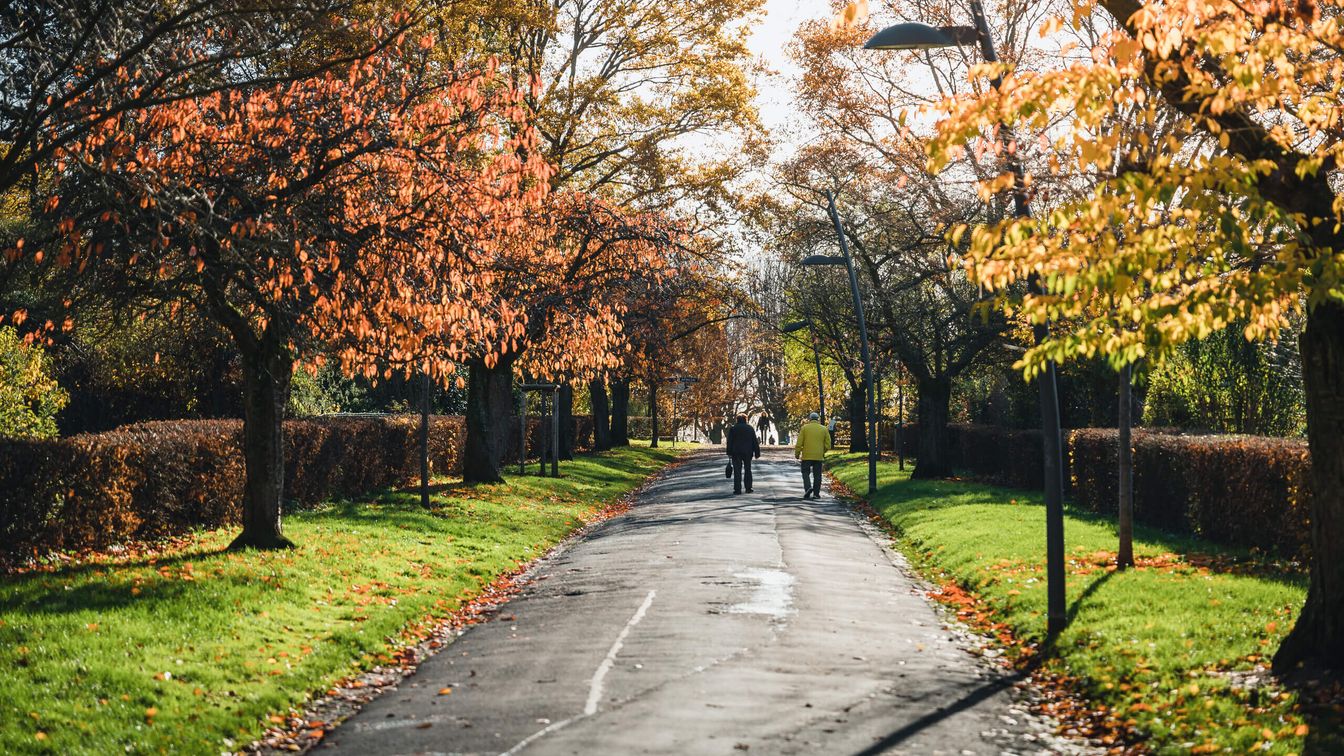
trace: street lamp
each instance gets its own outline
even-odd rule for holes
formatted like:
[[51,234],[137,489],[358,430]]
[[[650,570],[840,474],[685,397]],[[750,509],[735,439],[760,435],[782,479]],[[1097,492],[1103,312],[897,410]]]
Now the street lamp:
[[[825,409],[824,386],[815,332],[812,339],[812,349],[814,356],[814,362],[816,370],[820,418],[822,423],[826,423]],[[781,329],[783,333],[788,334],[793,333],[804,328],[810,328],[813,324],[811,320],[803,320],[783,325]]]
[[[1066,622],[1065,572],[1064,568],[1063,483],[1062,445],[1055,364],[1051,361],[1038,379],[1044,463],[1044,489],[1047,517],[1047,570],[1048,596],[1047,629],[1050,634],[1060,633]],[[863,46],[867,49],[894,50],[927,49],[978,44],[985,63],[999,62],[981,0],[969,0],[975,27],[953,26],[934,27],[918,23],[904,23],[888,27],[877,33]],[[1012,177],[1015,215],[1020,218],[1030,217],[1030,209],[1026,192],[1023,168],[1013,149],[1011,131],[1005,127],[998,132]],[[1041,323],[1033,326],[1034,340],[1039,344],[1048,336],[1047,325]],[[1040,275],[1033,273],[1028,278],[1028,288],[1034,294],[1041,294]],[[997,89],[1001,84],[1001,77],[995,77],[990,84]]]
[[868,495],[874,495],[877,489],[877,454],[876,423],[871,360],[865,318],[855,269],[835,202],[833,193],[828,190],[826,194],[829,213],[837,234],[842,256],[812,255],[800,261],[803,266],[821,266],[844,265],[847,271],[859,328],[861,354],[864,370],[864,381],[867,398],[868,473]]

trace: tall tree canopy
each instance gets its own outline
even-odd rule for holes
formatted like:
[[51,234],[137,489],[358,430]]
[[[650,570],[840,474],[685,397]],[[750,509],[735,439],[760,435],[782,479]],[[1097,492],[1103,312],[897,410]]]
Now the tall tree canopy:
[[348,34],[353,0],[190,0],[180,3],[134,0],[90,2],[85,0],[13,0],[0,9],[0,117],[0,193],[49,165],[57,153],[128,113],[233,86],[302,78],[347,64],[368,51],[335,54],[321,47],[321,41]]
[[544,197],[549,171],[537,151],[517,91],[490,81],[490,70],[469,66],[446,68],[432,58],[432,38],[406,38],[341,70],[275,84],[235,87],[143,108],[97,122],[83,137],[55,151],[55,177],[40,216],[51,235],[18,242],[9,254],[39,265],[51,286],[71,292],[71,300],[105,300],[133,310],[195,308],[227,330],[241,356],[244,378],[246,481],[241,546],[285,545],[279,522],[283,472],[281,424],[294,362],[334,354],[346,368],[371,375],[419,367],[446,379],[465,356],[508,352],[522,335],[526,314],[495,296],[490,268],[480,264],[524,225],[525,214]]
[[542,84],[531,98],[545,154],[555,167],[554,184],[616,197],[639,206],[668,208],[681,201],[722,198],[728,180],[743,169],[747,155],[740,149],[717,151],[713,160],[702,157],[707,151],[692,149],[697,140],[730,139],[738,146],[759,147],[760,134],[749,73],[756,69],[746,39],[761,0],[690,0],[672,3],[656,0],[528,0],[539,22],[520,28],[512,53],[519,74]]

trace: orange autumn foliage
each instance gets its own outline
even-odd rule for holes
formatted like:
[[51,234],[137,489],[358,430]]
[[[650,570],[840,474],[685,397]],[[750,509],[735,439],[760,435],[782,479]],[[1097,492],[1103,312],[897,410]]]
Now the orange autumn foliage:
[[[200,306],[245,342],[274,335],[299,359],[323,351],[367,375],[423,364],[437,378],[449,376],[469,349],[499,352],[515,344],[526,313],[494,295],[494,275],[485,262],[526,224],[530,213],[544,198],[549,169],[538,154],[518,92],[493,81],[492,67],[435,73],[414,44],[368,57],[340,72],[258,89],[228,90],[150,108],[102,124],[58,156],[66,191],[51,197],[46,208],[61,234],[49,244],[27,248],[113,296],[137,300],[173,297]],[[129,286],[85,275],[85,271],[117,271]]]

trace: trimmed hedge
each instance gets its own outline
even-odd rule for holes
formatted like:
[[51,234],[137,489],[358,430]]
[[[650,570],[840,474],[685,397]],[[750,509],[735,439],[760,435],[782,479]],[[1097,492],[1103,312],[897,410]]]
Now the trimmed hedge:
[[[1132,436],[1134,459],[1134,520],[1177,533],[1193,535],[1223,544],[1260,550],[1286,558],[1304,559],[1309,553],[1310,456],[1305,440],[1227,435],[1186,435],[1138,430]],[[1068,440],[1074,499],[1084,509],[1113,516],[1118,508],[1118,435],[1114,429],[1084,429],[1073,431]]]
[[[1196,536],[1223,544],[1257,550],[1289,559],[1304,559],[1308,554],[1310,535],[1308,515],[1310,458],[1305,440],[1227,435],[1186,435],[1168,428],[1142,428],[1133,430],[1135,521],[1173,533]],[[953,467],[978,480],[1002,486],[1039,490],[1043,487],[1042,453],[1039,430],[1019,430],[980,425],[954,424],[949,426],[949,451]],[[1118,431],[1090,428],[1064,432],[1066,493],[1083,509],[1114,517],[1118,508]],[[918,455],[918,425],[911,423],[904,428],[903,445],[908,456]],[[890,448],[890,427],[884,426],[885,448]]]
[[[1010,429],[994,426],[967,424],[948,424],[949,440],[948,451],[953,468],[979,480],[997,485],[1021,488],[1042,488],[1043,474],[1039,431]],[[919,423],[904,423],[901,433],[902,447],[906,457],[917,458],[919,449]],[[895,424],[885,421],[879,424],[880,446],[883,452],[893,453]]]
[[[629,438],[638,439],[650,439],[652,432],[652,426],[651,419],[646,416],[627,416],[627,431]],[[659,416],[659,440],[672,440],[672,430],[670,417]],[[683,430],[689,427],[690,423],[688,419],[682,418],[682,426]]]
[[[0,439],[0,565],[17,563],[54,551],[100,549],[128,540],[151,539],[233,524],[239,519],[244,477],[241,420],[155,421],[130,425],[106,433],[84,434],[57,440]],[[285,493],[290,506],[306,507],[333,498],[348,498],[415,480],[419,474],[419,417],[404,415],[299,419],[285,422],[286,464]],[[464,420],[458,416],[431,417],[429,450],[432,469],[440,474],[460,474]],[[591,449],[592,418],[575,417],[576,449]],[[535,418],[529,419],[529,450],[538,450],[547,426]],[[517,460],[517,420],[507,434],[505,461]]]

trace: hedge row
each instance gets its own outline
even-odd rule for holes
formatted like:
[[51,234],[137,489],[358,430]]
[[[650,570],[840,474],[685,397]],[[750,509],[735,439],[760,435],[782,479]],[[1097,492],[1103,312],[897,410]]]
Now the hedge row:
[[[1136,429],[1132,436],[1134,471],[1134,509],[1136,521],[1174,533],[1196,536],[1227,545],[1255,549],[1286,558],[1305,558],[1310,540],[1308,513],[1310,459],[1306,442],[1294,439],[1222,435],[1185,435],[1171,429]],[[1039,490],[1044,486],[1040,431],[954,423],[948,428],[952,467],[980,481],[1012,487]],[[1083,509],[1114,517],[1118,507],[1118,432],[1114,429],[1080,429],[1065,432],[1065,492]],[[917,456],[918,424],[907,424],[903,430],[903,446],[908,456]],[[890,449],[890,428],[884,428],[884,449]]]
[[[1310,459],[1307,444],[1301,440],[1263,437],[1216,435],[1177,435],[1172,433],[1137,431],[1132,436],[1134,471],[1134,520],[1172,532],[1193,535],[1229,545],[1260,550],[1286,558],[1306,558],[1309,548]],[[1084,429],[1072,431],[1068,440],[1073,498],[1081,507],[1112,516],[1118,508],[1118,433],[1113,429]]]
[[[114,431],[55,440],[0,439],[0,565],[17,563],[52,551],[98,549],[129,540],[155,538],[232,524],[238,520],[244,478],[241,420],[206,420],[150,422],[125,426]],[[286,457],[285,492],[291,506],[310,506],[328,499],[353,497],[419,477],[419,420],[414,415],[290,420],[285,423]],[[460,474],[463,418],[455,416],[431,417],[429,447],[432,470],[440,474]],[[576,420],[576,448],[591,449],[592,419],[579,416]],[[539,420],[529,419],[529,450],[538,450],[546,428]],[[507,434],[506,460],[517,459],[517,420]]]

